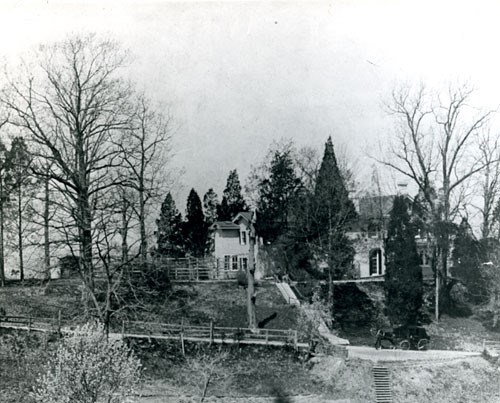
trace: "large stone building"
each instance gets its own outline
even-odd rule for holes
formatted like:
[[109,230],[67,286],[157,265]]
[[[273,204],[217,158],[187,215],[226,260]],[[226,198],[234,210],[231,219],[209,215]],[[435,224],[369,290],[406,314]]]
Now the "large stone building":
[[[353,242],[355,250],[354,264],[356,273],[359,278],[367,278],[380,277],[385,274],[385,257],[384,242],[386,235],[386,229],[395,196],[368,196],[358,199],[357,204],[359,218],[347,235]],[[420,259],[424,279],[431,279],[433,277],[428,250],[428,239],[419,235],[415,238]]]

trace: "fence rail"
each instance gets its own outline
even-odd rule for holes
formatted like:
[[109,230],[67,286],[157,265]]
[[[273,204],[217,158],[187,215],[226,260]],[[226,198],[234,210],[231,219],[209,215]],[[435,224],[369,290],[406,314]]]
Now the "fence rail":
[[[236,344],[270,345],[279,346],[293,346],[296,350],[300,348],[308,348],[308,344],[298,342],[298,332],[294,330],[270,329],[254,329],[234,327],[224,327],[214,326],[213,321],[208,325],[193,325],[182,323],[168,323],[133,321],[123,321],[120,331],[116,329],[110,335],[127,338],[137,338],[152,339],[150,338],[180,340],[184,352],[184,341]],[[46,318],[18,316],[5,316],[0,318],[0,327],[20,329],[30,331],[72,333],[75,324],[67,322],[62,322],[60,318]]]
[[143,322],[134,321],[123,322],[122,331],[125,337],[128,334],[144,334],[144,335],[174,338],[181,338],[185,340],[196,340],[221,343],[221,342],[251,344],[260,344],[289,345],[298,348],[299,346],[297,331],[293,330],[269,329],[255,329],[232,327],[224,327],[214,326],[212,322],[208,325],[188,325],[181,323],[174,324]]
[[165,270],[172,281],[191,281],[214,280],[218,280],[234,278],[236,271],[224,270],[223,269],[218,259],[214,258],[160,258],[155,258],[154,262],[155,266],[161,270]]
[[490,340],[484,339],[483,342],[483,351],[486,351],[495,352],[498,354],[500,354],[500,339],[488,339]]

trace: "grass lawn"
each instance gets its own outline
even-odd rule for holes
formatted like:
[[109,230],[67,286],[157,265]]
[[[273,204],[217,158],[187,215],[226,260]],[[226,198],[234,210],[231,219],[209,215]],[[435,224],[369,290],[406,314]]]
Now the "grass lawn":
[[[247,297],[246,290],[237,286],[236,282],[218,283],[175,284],[171,295],[162,314],[163,321],[172,322],[179,322],[182,318],[192,324],[207,324],[212,320],[216,326],[239,327],[247,327],[247,310],[246,303]],[[292,329],[296,328],[297,308],[286,304],[284,299],[275,285],[270,283],[263,283],[257,288],[256,311],[257,321],[260,322],[274,314],[277,316],[268,322],[265,327],[277,329]]]

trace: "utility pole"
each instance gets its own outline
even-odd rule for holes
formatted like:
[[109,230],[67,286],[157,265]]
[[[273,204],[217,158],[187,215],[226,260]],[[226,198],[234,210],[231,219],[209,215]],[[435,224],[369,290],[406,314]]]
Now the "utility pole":
[[250,223],[249,240],[249,256],[247,268],[247,307],[248,327],[251,329],[257,329],[257,324],[255,308],[256,297],[255,288],[255,247],[256,235],[254,227],[254,223],[255,211],[252,214],[252,219]]

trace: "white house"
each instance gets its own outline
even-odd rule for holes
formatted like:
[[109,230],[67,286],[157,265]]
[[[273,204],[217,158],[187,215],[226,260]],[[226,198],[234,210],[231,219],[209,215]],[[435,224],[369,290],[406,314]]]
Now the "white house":
[[214,257],[216,258],[218,271],[222,270],[226,273],[225,277],[230,278],[235,277],[238,270],[246,271],[249,263],[250,249],[250,236],[254,237],[254,261],[257,268],[259,247],[261,244],[261,239],[256,237],[254,225],[256,217],[255,212],[239,212],[232,221],[216,221],[210,228],[213,244]]

